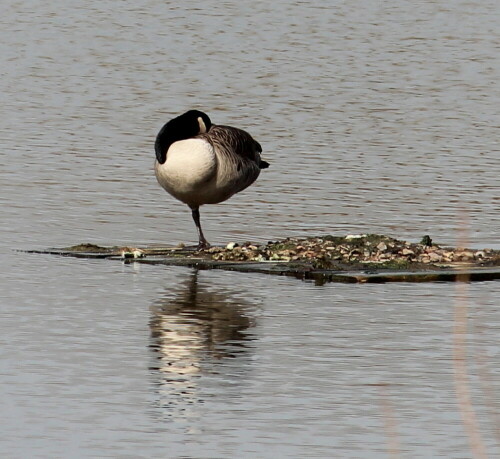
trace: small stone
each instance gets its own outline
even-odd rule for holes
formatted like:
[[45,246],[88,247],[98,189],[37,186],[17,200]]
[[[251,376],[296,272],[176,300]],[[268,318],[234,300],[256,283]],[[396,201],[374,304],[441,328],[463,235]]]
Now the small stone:
[[360,250],[356,249],[354,249],[349,252],[348,257],[349,259],[353,257],[357,257],[361,255],[361,254]]
[[442,261],[442,256],[436,253],[432,252],[428,254],[429,260],[432,263],[438,262]]
[[128,258],[132,258],[136,259],[137,258],[141,258],[145,257],[145,253],[142,249],[125,247],[121,252],[121,257],[125,259]]
[[414,256],[415,254],[416,253],[412,250],[407,248],[404,248],[401,253],[404,256]]
[[443,251],[443,257],[445,261],[453,261],[454,257],[454,252],[452,251]]
[[474,259],[474,255],[473,252],[465,250],[454,254],[456,258],[456,259],[460,261],[470,261]]
[[227,244],[226,247],[227,250],[232,250],[236,247],[238,247],[238,244],[234,242],[231,242]]
[[347,240],[359,239],[367,236],[365,235],[367,234],[361,234],[357,235],[348,235],[344,238]]
[[383,242],[381,242],[376,246],[379,251],[384,252],[387,250],[387,245]]

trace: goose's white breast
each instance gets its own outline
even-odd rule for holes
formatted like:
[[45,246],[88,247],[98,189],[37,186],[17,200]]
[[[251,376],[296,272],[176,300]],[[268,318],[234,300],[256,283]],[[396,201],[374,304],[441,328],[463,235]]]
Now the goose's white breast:
[[213,148],[209,143],[202,139],[186,139],[172,144],[168,150],[166,160],[164,164],[155,163],[155,169],[156,176],[161,186],[168,192],[178,199],[188,204],[197,201],[203,190],[203,185],[210,181],[216,175],[217,165],[217,161]]

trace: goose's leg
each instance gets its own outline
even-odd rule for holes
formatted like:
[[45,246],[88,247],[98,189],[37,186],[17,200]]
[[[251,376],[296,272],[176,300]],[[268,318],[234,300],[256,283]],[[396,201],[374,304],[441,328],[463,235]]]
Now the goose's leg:
[[201,228],[199,208],[196,208],[192,209],[192,216],[196,226],[198,233],[199,239],[199,243],[197,249],[200,250],[210,247],[210,245],[204,236]]

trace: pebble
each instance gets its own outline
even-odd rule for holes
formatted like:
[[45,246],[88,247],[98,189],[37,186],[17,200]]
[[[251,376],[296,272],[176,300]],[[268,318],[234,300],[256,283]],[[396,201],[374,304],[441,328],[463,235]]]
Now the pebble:
[[434,252],[432,252],[428,254],[429,260],[431,262],[438,262],[442,261],[442,256]]
[[141,258],[145,257],[145,253],[144,250],[136,248],[131,249],[129,248],[125,248],[125,249],[121,251],[121,257],[125,259],[128,258],[132,258],[136,259],[137,258]]
[[387,246],[384,242],[381,242],[376,246],[379,251],[384,252],[386,251],[388,247]]
[[359,262],[376,263],[406,261],[424,263],[435,263],[463,261],[473,261],[486,262],[493,259],[498,259],[500,252],[489,249],[482,250],[442,248],[437,245],[430,246],[398,240],[383,236],[350,235],[344,238],[318,238],[310,237],[305,239],[289,238],[279,241],[275,241],[270,244],[256,245],[250,242],[240,245],[235,242],[230,242],[224,247],[213,247],[207,251],[214,259],[232,261],[300,261],[314,264],[320,262],[320,266],[337,261],[346,263]]
[[455,254],[455,258],[460,261],[470,261],[474,259],[474,255],[473,252],[464,250]]
[[345,238],[346,240],[359,239],[367,236],[365,235],[367,234],[361,234],[357,235],[347,235]]

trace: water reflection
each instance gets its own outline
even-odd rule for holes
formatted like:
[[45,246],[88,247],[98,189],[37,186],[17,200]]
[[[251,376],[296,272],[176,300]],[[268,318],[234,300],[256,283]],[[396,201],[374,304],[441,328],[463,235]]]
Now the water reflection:
[[158,392],[158,406],[176,408],[165,413],[170,417],[189,416],[189,407],[201,402],[197,380],[204,375],[222,373],[228,360],[248,356],[249,348],[248,344],[253,339],[249,329],[254,326],[254,320],[249,314],[249,309],[254,306],[237,296],[236,292],[222,291],[213,291],[208,285],[199,281],[198,269],[189,274],[188,278],[173,290],[169,288],[163,297],[155,302],[151,307],[151,335],[150,348],[153,354],[153,362],[149,370],[157,377],[155,382]]

